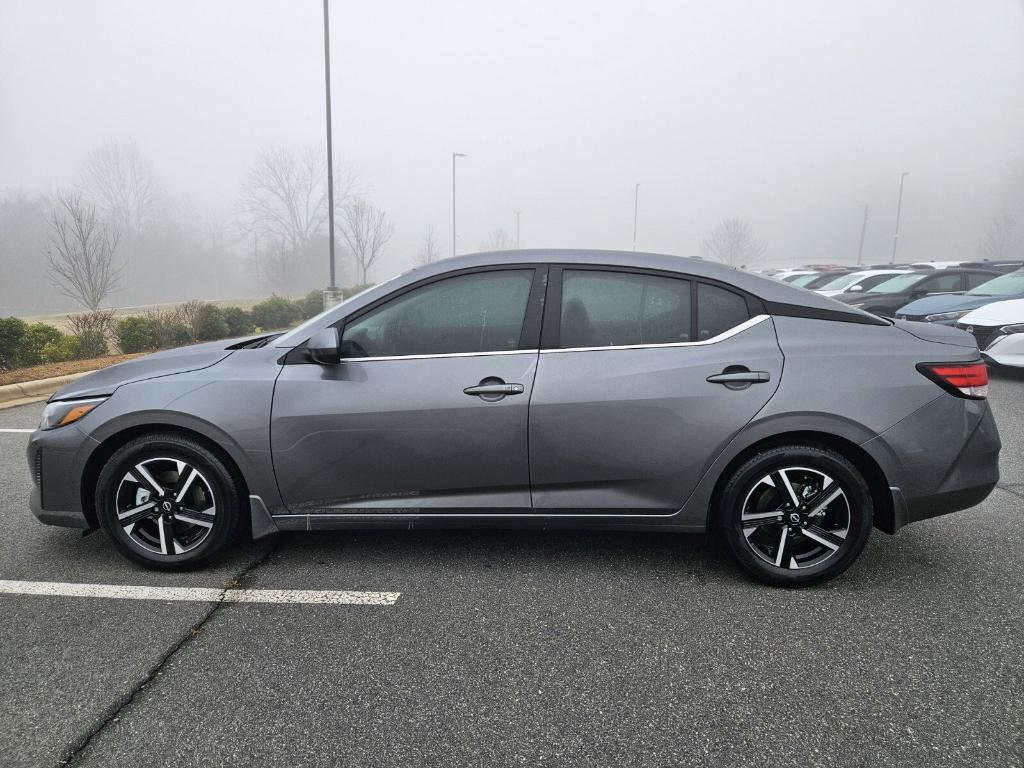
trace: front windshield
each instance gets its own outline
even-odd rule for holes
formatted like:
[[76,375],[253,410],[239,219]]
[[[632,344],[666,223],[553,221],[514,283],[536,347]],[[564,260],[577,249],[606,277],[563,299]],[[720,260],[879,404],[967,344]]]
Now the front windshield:
[[808,274],[806,275],[802,275],[788,282],[792,285],[802,287],[806,285],[819,277],[819,274]]
[[927,276],[919,273],[912,273],[899,275],[876,285],[868,290],[869,293],[898,293],[907,290]]
[[381,283],[370,286],[339,303],[330,307],[273,341],[274,347],[294,347],[303,342],[310,336],[310,331],[319,324],[322,319],[330,313],[334,313],[337,309],[362,296],[369,291],[390,283],[402,275],[396,275]]
[[1024,295],[1024,272],[1017,272],[992,279],[968,291],[966,295],[993,296]]
[[853,273],[840,276],[820,287],[819,290],[843,290],[863,278],[866,274],[862,272],[858,273]]

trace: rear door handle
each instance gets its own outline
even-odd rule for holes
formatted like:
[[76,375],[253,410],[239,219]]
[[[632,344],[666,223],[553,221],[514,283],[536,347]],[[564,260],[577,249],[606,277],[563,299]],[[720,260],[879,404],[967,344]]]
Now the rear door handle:
[[763,371],[735,371],[733,372],[725,372],[707,377],[706,381],[710,383],[727,384],[747,384],[768,382],[770,379],[770,373]]
[[495,383],[491,384],[482,384],[468,387],[463,390],[465,394],[473,396],[497,395],[501,396],[521,394],[525,391],[524,385],[516,383]]

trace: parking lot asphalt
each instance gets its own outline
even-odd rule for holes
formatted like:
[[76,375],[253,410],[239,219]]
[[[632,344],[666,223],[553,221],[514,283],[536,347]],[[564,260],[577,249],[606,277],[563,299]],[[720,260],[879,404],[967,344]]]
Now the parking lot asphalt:
[[[762,587],[740,574],[723,552],[699,536],[590,532],[415,531],[286,535],[242,547],[214,568],[184,575],[146,571],[119,557],[103,536],[41,526],[28,512],[29,478],[23,454],[27,434],[0,432],[0,579],[105,584],[219,588],[232,581],[256,589],[384,590],[402,593],[393,606],[182,602],[31,595],[0,595],[0,766],[266,765],[271,766],[541,765],[846,766],[1024,766],[1024,376],[995,373],[990,396],[1004,442],[1001,486],[978,508],[909,526],[893,538],[875,531],[861,560],[844,576],[819,587],[795,591]],[[36,426],[41,403],[0,412],[0,429]]]

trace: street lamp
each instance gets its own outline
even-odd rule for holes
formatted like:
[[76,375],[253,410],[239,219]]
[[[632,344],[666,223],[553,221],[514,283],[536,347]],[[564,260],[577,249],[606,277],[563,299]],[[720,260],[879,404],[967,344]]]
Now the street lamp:
[[520,217],[523,210],[516,210],[514,211],[516,218],[516,249],[520,249]]
[[633,238],[633,251],[636,252],[637,234],[638,204],[639,183],[635,183],[634,217]]
[[904,186],[904,181],[909,172],[903,172],[900,178],[900,182],[897,206],[896,221],[895,230],[893,238],[893,247],[891,263],[895,263],[898,242],[900,231],[900,226],[901,208]]
[[[330,269],[330,283],[328,289],[332,296],[337,292],[336,281],[335,258],[334,192],[333,187],[332,117],[330,71],[329,13],[328,8],[328,0],[323,0],[324,36],[324,52],[326,107],[327,170],[328,190],[329,259]],[[325,301],[332,300],[325,297]]]
[[456,256],[456,166],[456,159],[460,157],[467,157],[465,153],[452,153],[452,229],[453,233],[452,250],[452,255]]

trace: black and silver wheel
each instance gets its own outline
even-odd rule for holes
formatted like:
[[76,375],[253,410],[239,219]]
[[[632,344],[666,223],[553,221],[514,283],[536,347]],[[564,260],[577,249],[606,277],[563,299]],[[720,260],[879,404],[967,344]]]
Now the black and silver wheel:
[[793,446],[772,449],[756,455],[742,465],[728,482],[722,496],[721,522],[727,544],[741,565],[758,579],[769,583],[799,585],[825,580],[841,573],[856,559],[866,543],[872,524],[872,507],[870,493],[862,476],[848,460],[836,452],[811,446]]
[[179,435],[156,435],[130,441],[113,455],[102,470],[97,485],[97,509],[100,522],[119,550],[131,558],[150,567],[169,569],[194,567],[209,560],[221,551],[234,534],[239,516],[238,492],[230,473],[218,457],[201,444]]

